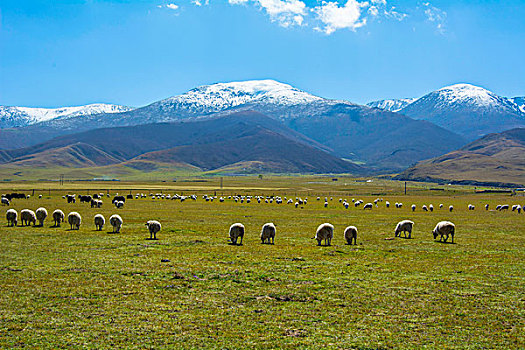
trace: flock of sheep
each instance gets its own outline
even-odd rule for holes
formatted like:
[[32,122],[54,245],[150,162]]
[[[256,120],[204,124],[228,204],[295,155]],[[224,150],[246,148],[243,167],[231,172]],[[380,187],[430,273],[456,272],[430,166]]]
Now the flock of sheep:
[[[295,199],[277,196],[249,196],[237,195],[222,197],[203,195],[202,197],[207,203],[216,200],[222,203],[227,199],[242,203],[248,203],[252,201],[281,204],[285,203],[294,205],[296,208],[308,204],[308,198],[295,197]],[[116,208],[122,208],[127,199],[134,199],[144,198],[176,200],[183,202],[188,199],[196,201],[197,195],[186,196],[177,194],[173,195],[158,193],[149,195],[141,193],[134,196],[130,194],[126,196],[114,195],[112,202]],[[28,209],[20,210],[20,220],[23,225],[36,225],[37,221],[41,227],[48,215],[47,209],[41,207],[34,212]],[[442,221],[437,224],[432,232],[435,240],[439,235],[439,240],[446,242],[450,236],[454,242],[455,225],[448,221]],[[334,234],[334,226],[328,223],[320,224],[313,238],[320,246],[323,241],[325,245],[330,245]],[[236,223],[229,228],[229,238],[232,245],[242,244],[245,231],[244,224]],[[265,223],[262,228],[260,238],[263,244],[274,244],[277,229],[273,223]],[[90,195],[79,195],[78,198],[81,203],[89,203],[92,208],[100,208],[103,204],[104,193]],[[411,220],[403,220],[397,224],[394,233],[395,237],[400,237],[402,232],[405,238],[411,238],[412,229],[414,224]],[[358,231],[355,226],[347,226],[344,231],[344,239],[349,245],[357,243],[357,235]],[[68,213],[67,220],[72,230],[79,229],[83,219],[77,211]],[[378,198],[368,204],[361,200],[351,199],[355,208],[362,206],[364,210],[371,210],[382,202],[383,198]],[[109,223],[113,228],[113,233],[119,233],[123,224],[122,216],[114,213],[109,219]],[[156,235],[161,229],[161,223],[155,220],[151,220],[145,223],[150,233],[150,239],[157,239]],[[58,209],[51,214],[54,221],[54,227],[60,227],[61,222],[65,222],[65,215],[62,210]],[[6,216],[9,226],[15,226],[18,222],[18,213],[13,209],[7,209]],[[96,230],[101,231],[106,223],[103,214],[96,214],[93,219]],[[1,204],[10,205],[11,198],[29,198],[29,196],[13,193],[8,195],[2,195]],[[67,194],[63,196],[67,203],[75,203],[77,199],[76,195]],[[350,202],[340,197],[339,201],[346,210],[350,207]],[[434,211],[434,206],[430,204],[421,206],[422,211]],[[510,209],[509,204],[497,205],[496,210],[501,211]],[[512,210],[520,213],[524,209],[520,204],[512,205]],[[324,207],[328,207],[329,199],[324,197]],[[404,204],[395,202],[395,208],[402,208]],[[474,205],[468,204],[468,210],[476,210]],[[415,212],[417,207],[414,203],[410,209]],[[451,212],[455,209],[451,204],[447,209]],[[390,203],[385,200],[385,207],[389,209]],[[489,204],[485,204],[485,210],[489,210]],[[444,204],[439,204],[439,209],[443,208]],[[317,201],[321,201],[321,197],[317,197]],[[332,196],[329,201],[334,201]]]

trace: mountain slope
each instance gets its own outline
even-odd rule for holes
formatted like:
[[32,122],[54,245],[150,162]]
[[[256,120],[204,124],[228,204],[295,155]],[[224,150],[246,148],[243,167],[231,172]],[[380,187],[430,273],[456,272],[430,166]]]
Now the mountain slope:
[[52,109],[46,108],[12,107],[4,106],[0,106],[0,128],[9,128],[25,126],[56,119],[62,120],[75,117],[79,117],[98,114],[109,114],[129,111],[134,108],[124,106],[108,104],[90,104],[90,105],[71,107],[65,107]]
[[439,180],[494,184],[514,184],[518,186],[525,186],[525,128],[517,128],[500,133],[490,134],[465,146],[458,150],[430,160],[423,161],[401,173],[397,178],[401,180],[420,180],[424,181]]
[[417,100],[403,108],[398,112],[413,118],[426,120],[462,135],[471,140],[492,132],[499,132],[513,128],[525,126],[525,114],[520,111],[516,103],[504,97],[499,96],[483,88],[467,84],[455,84],[430,93]]
[[369,107],[374,108],[378,108],[387,111],[393,112],[397,112],[404,108],[416,100],[418,99],[415,98],[407,98],[403,99],[388,99],[375,101],[365,104]]
[[329,100],[314,96],[285,84],[269,80],[217,84],[200,87],[182,95],[166,99],[138,109],[123,113],[84,116],[80,118],[56,119],[23,128],[0,130],[0,148],[11,148],[28,146],[39,143],[58,135],[70,134],[102,127],[127,126],[184,120],[198,120],[230,114],[236,111],[258,111],[280,122],[289,128],[295,130],[294,138],[298,140],[306,135],[311,145],[329,151],[333,150],[337,156],[364,163],[377,171],[399,171],[420,160],[439,155],[461,147],[466,141],[460,136],[424,121],[418,121],[395,113],[358,105],[345,101]]
[[517,105],[521,112],[525,113],[525,97],[516,97],[511,99]]
[[[317,143],[287,128],[278,122],[259,113],[253,112],[240,112],[225,116],[201,120],[151,124],[128,127],[98,129],[76,134],[62,136],[38,145],[27,148],[0,152],[0,161],[6,166],[49,166],[54,159],[61,158],[65,150],[70,152],[72,148],[82,146],[91,151],[92,157],[81,161],[88,166],[100,166],[133,160],[166,163],[186,164],[190,166],[209,170],[239,162],[256,161],[267,162],[266,166],[276,172],[349,172],[362,170],[357,166],[344,161],[326,152],[322,147],[316,148]],[[68,166],[66,162],[60,162],[59,166]],[[69,166],[80,166],[77,161]]]

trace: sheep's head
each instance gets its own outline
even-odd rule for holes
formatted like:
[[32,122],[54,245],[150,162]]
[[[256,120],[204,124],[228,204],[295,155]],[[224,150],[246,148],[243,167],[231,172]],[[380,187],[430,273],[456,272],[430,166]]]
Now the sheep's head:
[[434,230],[432,231],[434,239],[436,239],[438,235],[439,234],[435,231],[437,230]]

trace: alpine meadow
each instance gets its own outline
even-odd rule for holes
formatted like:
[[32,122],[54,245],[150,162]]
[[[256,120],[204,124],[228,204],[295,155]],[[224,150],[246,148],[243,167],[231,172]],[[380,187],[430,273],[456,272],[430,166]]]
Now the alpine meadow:
[[0,5],[0,349],[525,349],[525,64],[525,3],[517,0],[491,2],[436,0],[425,2],[402,0],[203,0],[84,1],[5,0]]

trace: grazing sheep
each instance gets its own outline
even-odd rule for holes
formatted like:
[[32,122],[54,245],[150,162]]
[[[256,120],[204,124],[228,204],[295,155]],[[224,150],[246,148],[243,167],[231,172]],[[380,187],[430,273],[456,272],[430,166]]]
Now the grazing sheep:
[[452,243],[454,243],[455,225],[452,223],[448,221],[442,221],[437,224],[432,232],[433,234],[434,239],[436,239],[439,234],[440,237],[439,242],[440,240],[441,242],[444,237],[444,242],[447,242],[449,235],[450,235],[452,239]]
[[298,202],[295,202],[295,208],[298,208],[299,204]]
[[518,207],[518,205],[513,205],[512,207],[512,211],[516,211]]
[[352,245],[352,241],[354,241],[354,244],[357,245],[356,241],[357,239],[357,234],[358,232],[356,227],[354,226],[347,226],[344,232],[344,238],[347,242],[348,245]]
[[489,210],[489,204],[486,204],[485,207],[486,210]]
[[274,224],[272,223],[267,223],[263,225],[260,236],[263,245],[267,240],[268,245],[269,244],[271,239],[271,244],[274,244],[274,240],[276,232],[276,228]]
[[158,232],[161,230],[161,223],[155,220],[151,220],[144,224],[148,227],[150,234],[150,239],[156,240],[157,239],[156,234]]
[[449,212],[452,212],[454,208],[453,205],[450,205],[449,208]]
[[443,208],[443,204],[441,204],[443,203],[439,204],[439,208],[442,209]]
[[41,196],[40,194],[38,198],[41,199],[42,198],[42,194]]
[[124,206],[124,202],[122,201],[116,201],[115,203],[114,201],[116,208],[122,208]]
[[385,203],[387,209],[388,207],[389,209],[390,205],[389,201],[386,201]]
[[6,205],[9,206],[10,204],[10,203],[9,199],[5,197],[1,197],[1,203],[2,205]]
[[70,225],[72,230],[74,226],[75,226],[77,230],[78,230],[81,224],[81,217],[79,213],[77,212],[70,212],[68,215],[68,222]]
[[242,245],[242,241],[244,236],[245,230],[245,228],[243,224],[239,223],[235,223],[230,226],[229,233],[229,237],[232,244],[237,245],[237,241],[240,236],[240,244],[238,245]]
[[328,202],[324,202],[324,207],[327,208],[328,206]]
[[52,214],[53,219],[55,223],[55,227],[60,227],[61,222],[63,222],[65,218],[65,214],[59,209],[56,209]]
[[500,211],[507,210],[509,209],[509,205],[505,204],[506,205],[501,205],[500,209],[499,209]]
[[316,234],[314,238],[317,240],[319,246],[321,245],[321,241],[325,240],[325,245],[331,246],[331,239],[333,238],[334,230],[334,226],[328,223],[324,223],[320,225],[319,225],[316,231]]
[[8,222],[8,226],[15,226],[17,225],[17,221],[18,213],[13,209],[8,209],[6,213],[6,218]]
[[76,195],[72,194],[74,195],[68,195],[70,194],[66,195],[67,201],[69,203],[75,203],[76,201]]
[[112,225],[113,229],[113,233],[119,233],[122,226],[123,222],[122,218],[117,214],[113,214],[109,219],[109,223]]
[[105,223],[105,219],[103,215],[101,214],[96,214],[94,217],[94,223],[96,227],[96,230],[100,231],[102,230]]
[[471,210],[475,210],[475,206],[471,204],[468,205],[468,210],[470,211]]
[[428,207],[425,205],[423,205],[422,208],[423,211],[428,211]]
[[401,232],[402,232],[404,233],[404,237],[407,238],[406,233],[407,231],[409,240],[411,237],[411,233],[413,228],[414,222],[413,222],[409,220],[404,220],[399,222],[396,226],[395,231],[395,237],[400,237]]
[[371,203],[366,203],[363,208],[364,209],[370,209],[370,211],[373,207],[373,204]]
[[415,211],[416,210],[416,206],[414,203],[411,207],[412,211]]
[[429,205],[429,209],[432,213],[434,209],[434,208],[432,204]]
[[518,205],[517,210],[518,213],[521,213],[522,209],[521,205]]
[[36,217],[35,213],[31,210],[27,209],[23,209],[20,213],[20,218],[22,223],[22,227],[24,225],[30,226],[31,222],[32,222],[34,226],[36,223]]
[[41,207],[42,208],[38,208],[35,213],[36,215],[36,217],[39,222],[39,226],[43,226],[44,224],[45,219],[47,218],[48,214],[47,210],[45,208]]

